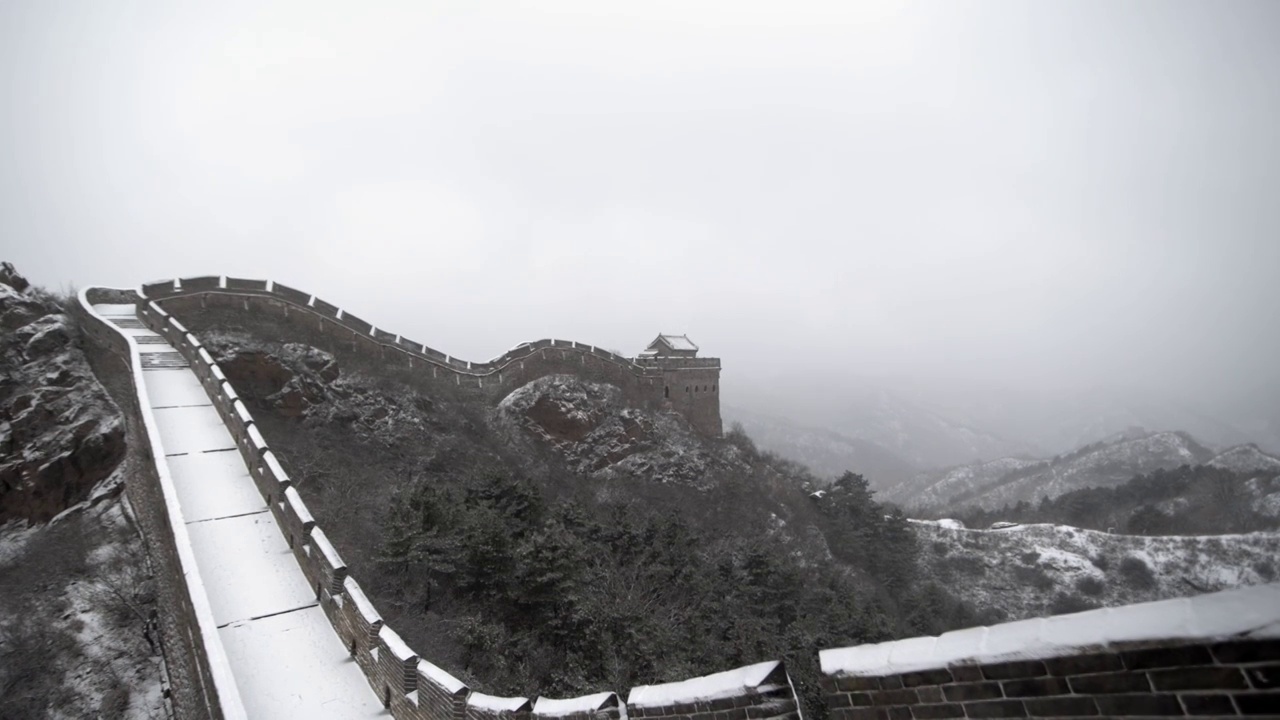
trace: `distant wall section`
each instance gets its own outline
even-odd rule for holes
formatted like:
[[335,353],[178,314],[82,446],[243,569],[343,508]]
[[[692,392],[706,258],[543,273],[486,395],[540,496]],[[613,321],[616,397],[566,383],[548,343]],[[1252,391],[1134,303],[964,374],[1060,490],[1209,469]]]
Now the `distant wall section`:
[[275,315],[320,334],[335,344],[393,364],[415,368],[415,380],[441,389],[470,394],[494,403],[516,388],[545,375],[568,374],[590,381],[610,383],[619,387],[628,403],[651,410],[671,410],[682,414],[697,432],[713,438],[722,434],[719,401],[720,360],[716,358],[628,358],[597,347],[572,341],[547,339],[522,344],[488,362],[464,361],[373,325],[320,298],[272,281],[212,276],[206,276],[143,284],[142,294],[178,317],[197,308],[224,307]]

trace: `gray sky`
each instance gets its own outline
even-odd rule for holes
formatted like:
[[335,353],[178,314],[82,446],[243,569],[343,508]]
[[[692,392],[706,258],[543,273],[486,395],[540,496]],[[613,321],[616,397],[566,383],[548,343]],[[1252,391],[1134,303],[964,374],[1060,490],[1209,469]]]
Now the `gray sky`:
[[634,353],[659,331],[688,332],[710,354],[724,357],[727,390],[766,382],[796,367],[815,380],[835,374],[1064,390],[1103,384],[1211,401],[1280,395],[1280,281],[1280,2],[751,3],[603,3],[346,4],[7,2],[0,9],[0,254],[41,285],[120,285],[190,273],[269,277],[323,295],[367,319],[461,357],[486,360],[521,340],[554,335]]

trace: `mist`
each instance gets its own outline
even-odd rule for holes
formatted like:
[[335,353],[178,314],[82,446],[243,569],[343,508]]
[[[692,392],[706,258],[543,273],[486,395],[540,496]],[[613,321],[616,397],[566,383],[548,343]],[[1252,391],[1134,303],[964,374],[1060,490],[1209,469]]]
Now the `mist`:
[[771,3],[521,4],[230,4],[181,8],[159,3],[50,2],[0,5],[0,255],[45,287],[128,286],[159,278],[215,274],[270,278],[317,294],[379,325],[462,358],[485,361],[524,339],[563,337],[634,354],[659,332],[688,333],[707,355],[723,358],[724,402],[846,430],[884,393],[1051,453],[1113,426],[1141,422],[1200,432],[1211,442],[1257,442],[1280,449],[1280,282],[1280,41],[1280,5],[1264,2],[841,3],[779,6]]

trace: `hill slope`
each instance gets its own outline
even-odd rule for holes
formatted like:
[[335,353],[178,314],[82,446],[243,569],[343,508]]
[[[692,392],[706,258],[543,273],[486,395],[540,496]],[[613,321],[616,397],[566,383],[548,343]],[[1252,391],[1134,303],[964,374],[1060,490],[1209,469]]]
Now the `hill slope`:
[[1139,474],[1208,462],[1215,454],[1186,433],[1176,432],[1147,432],[1134,430],[1085,446],[1070,453],[1045,460],[1031,461],[1010,458],[953,469],[936,476],[916,481],[906,492],[892,497],[896,501],[910,507],[936,507],[970,505],[991,509],[1023,502],[1034,503],[1045,497],[1053,497],[1081,488],[1115,486]]
[[912,526],[922,541],[923,558],[929,573],[975,605],[996,610],[1000,618],[1017,619],[1196,594],[1232,587],[1272,582],[1279,577],[1280,535],[1272,533],[1202,537],[1148,537],[1119,535],[1058,525],[1022,525],[1002,530],[975,530],[951,528],[941,524],[913,521]]

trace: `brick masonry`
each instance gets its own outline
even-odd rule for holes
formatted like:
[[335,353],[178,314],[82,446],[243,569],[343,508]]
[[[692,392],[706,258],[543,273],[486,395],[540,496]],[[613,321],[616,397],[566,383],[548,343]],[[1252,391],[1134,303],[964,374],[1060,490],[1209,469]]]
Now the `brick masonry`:
[[880,718],[1175,717],[1205,716],[1280,716],[1280,638],[1257,638],[1212,642],[1166,642],[1114,645],[1101,652],[1087,652],[1062,657],[983,664],[960,664],[938,669],[876,676],[856,675],[825,675],[822,680],[824,698],[834,720],[868,720]]

